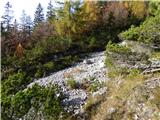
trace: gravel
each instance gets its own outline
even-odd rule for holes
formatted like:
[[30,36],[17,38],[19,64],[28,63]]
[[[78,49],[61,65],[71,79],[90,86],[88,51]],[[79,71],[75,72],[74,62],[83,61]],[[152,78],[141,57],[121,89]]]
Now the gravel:
[[[87,100],[88,94],[85,90],[81,89],[69,89],[69,87],[67,84],[67,80],[71,78],[76,81],[76,82],[81,84],[85,79],[89,79],[88,80],[92,77],[93,79],[93,77],[101,83],[101,82],[105,82],[108,80],[106,75],[107,69],[104,64],[105,58],[104,52],[98,52],[94,53],[91,53],[88,57],[83,60],[83,62],[80,62],[75,65],[60,71],[53,73],[49,76],[44,78],[36,79],[32,83],[27,86],[30,87],[36,83],[42,86],[47,86],[51,84],[58,84],[62,91],[65,97],[62,102],[63,106],[64,104],[64,109],[68,112],[74,112],[75,114],[79,114],[79,112],[83,111],[82,108],[82,106],[85,102]],[[101,94],[101,91],[100,90],[99,94]],[[102,90],[103,93],[105,91],[103,90]]]

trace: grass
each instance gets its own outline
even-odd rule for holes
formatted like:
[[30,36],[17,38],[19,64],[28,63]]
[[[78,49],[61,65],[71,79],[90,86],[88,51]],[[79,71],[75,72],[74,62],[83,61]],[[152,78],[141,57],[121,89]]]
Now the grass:
[[159,60],[160,60],[160,52],[154,52],[153,54],[152,52],[151,58],[153,58]]
[[72,89],[77,89],[78,87],[78,85],[76,81],[74,80],[76,79],[71,78],[70,77],[67,81],[68,86]]
[[90,77],[87,79],[83,79],[82,84],[81,82],[80,88],[85,90],[90,93],[96,92],[98,90],[103,87],[105,87],[105,82],[101,82],[98,80],[96,80],[98,79],[94,77]]
[[[126,68],[124,68],[117,70],[118,72],[116,75],[116,69],[111,69],[114,71],[110,71],[112,75],[112,76],[111,80],[107,83],[108,92],[107,93],[106,100],[99,106],[97,111],[96,112],[97,114],[92,116],[92,118],[93,120],[100,119],[98,120],[111,119],[122,119],[122,116],[125,109],[124,106],[125,99],[126,100],[133,90],[135,88],[140,85],[144,83],[145,79],[146,79],[144,75],[140,74],[140,72],[136,69],[131,70],[127,70]],[[112,109],[110,108],[113,108],[119,111],[114,112],[116,113],[109,114],[108,110]],[[126,70],[128,71],[126,72],[125,70]],[[114,114],[114,116],[111,115]],[[125,71],[126,73],[124,74]]]
[[91,115],[92,117],[95,113],[96,114],[97,107],[100,105],[105,98],[104,96],[100,95],[95,95],[97,96],[92,97],[94,96],[89,96],[86,103],[83,107],[85,111],[88,115],[88,118],[86,118],[90,120],[91,119]]
[[[147,75],[142,75],[141,72],[136,69],[132,69],[134,70],[129,70],[129,74],[124,75],[120,74],[119,74],[110,80],[107,84],[108,91],[105,97],[105,101],[103,101],[98,107],[97,105],[96,111],[93,112],[97,114],[94,114],[94,116],[92,112],[91,120],[97,120],[111,119],[118,120],[123,119],[124,116],[127,116],[127,119],[133,119],[135,113],[134,113],[137,106],[136,107],[136,103],[138,103],[139,100],[142,100],[148,108],[149,109],[154,109],[159,112],[160,108],[160,87],[156,87],[155,89],[151,91],[154,96],[154,99],[150,100],[149,100],[147,96],[151,93],[149,93],[145,90],[147,89],[142,87],[144,85],[145,81],[146,80],[155,78],[159,78],[160,73],[152,74],[145,76]],[[156,120],[158,120],[160,117],[158,113],[154,112],[155,114],[153,118]],[[130,104],[135,106],[131,106],[127,104],[127,101],[134,102],[136,102],[135,103]],[[114,113],[110,113],[109,110],[111,109],[113,108],[115,109]],[[138,87],[138,93],[135,92],[135,91]],[[133,95],[138,95],[137,97]],[[92,103],[88,104],[91,105],[91,104]]]

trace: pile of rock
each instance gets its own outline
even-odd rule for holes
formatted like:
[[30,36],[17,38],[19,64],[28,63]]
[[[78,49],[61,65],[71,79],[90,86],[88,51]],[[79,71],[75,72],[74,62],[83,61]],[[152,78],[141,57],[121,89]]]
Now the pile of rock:
[[[94,53],[90,54],[88,58],[84,58],[86,59],[82,61],[84,62],[77,63],[76,65],[54,73],[51,75],[47,77],[36,80],[27,87],[31,87],[36,83],[42,86],[47,86],[51,84],[57,84],[61,89],[64,96],[64,98],[62,102],[63,105],[65,110],[68,112],[70,112],[76,114],[81,114],[83,111],[82,107],[85,103],[88,97],[88,94],[86,90],[80,88],[80,87],[76,89],[70,89],[67,83],[67,80],[70,79],[75,80],[76,83],[83,84],[81,83],[85,80],[86,80],[90,81],[88,82],[91,86],[91,82],[90,78],[93,77],[101,83],[106,81],[107,80],[106,72],[107,70],[104,63],[105,59],[105,57],[104,52],[96,52],[98,53]],[[106,92],[106,88],[102,88],[104,89],[96,90],[98,91],[94,93],[94,95],[99,94],[103,94]]]

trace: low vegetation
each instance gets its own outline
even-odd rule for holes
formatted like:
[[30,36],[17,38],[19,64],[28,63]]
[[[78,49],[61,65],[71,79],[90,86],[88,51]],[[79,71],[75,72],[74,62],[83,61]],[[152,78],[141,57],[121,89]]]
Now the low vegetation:
[[[152,45],[159,45],[160,40],[155,36],[159,34],[159,22],[158,18],[160,13],[156,13],[153,17],[147,18],[145,22],[138,27],[132,27],[128,30],[124,32],[120,33],[120,38],[124,40],[121,44],[117,44],[109,42],[106,47],[106,60],[105,62],[108,69],[108,77],[111,79],[106,83],[107,91],[106,96],[101,99],[96,100],[88,99],[88,104],[85,105],[86,109],[86,113],[89,115],[89,119],[94,120],[106,120],[111,119],[115,120],[128,119],[134,119],[137,117],[140,119],[153,119],[158,120],[160,117],[158,114],[160,112],[158,94],[156,93],[160,93],[159,86],[158,82],[160,78],[159,77],[159,72],[154,73],[142,74],[143,71],[144,70],[134,66],[143,65],[149,65],[151,60],[158,62],[159,58],[159,50],[152,48]],[[96,101],[101,101],[99,104],[95,101]],[[92,108],[88,112],[87,109]],[[149,115],[145,113],[150,112]]]
[[156,31],[160,29],[159,25],[160,27],[160,20],[159,22],[160,16],[159,12],[155,17],[151,17],[149,18],[138,27],[131,26],[131,28],[125,32],[124,32],[119,35],[123,38],[122,39],[126,40],[130,40],[142,42],[147,44],[159,46],[160,42],[159,43],[160,39],[159,40],[160,36],[159,33],[160,32]]
[[68,86],[72,89],[74,89],[78,88],[78,84],[73,78],[69,78],[67,81]]
[[[160,119],[159,114],[160,109],[159,102],[159,88],[155,85],[153,90],[144,85],[148,83],[152,86],[152,81],[148,82],[147,81],[160,76],[158,72],[145,75],[141,73],[145,70],[138,67],[141,65],[150,65],[151,61],[156,61],[160,60],[160,5],[158,1],[90,1],[82,0],[74,1],[69,0],[62,2],[57,2],[59,7],[54,8],[50,1],[48,5],[47,16],[44,20],[43,6],[39,3],[36,9],[34,21],[23,11],[20,26],[15,19],[14,24],[12,19],[14,16],[10,12],[12,8],[8,1],[5,7],[5,11],[6,11],[2,17],[1,29],[2,35],[2,64],[1,62],[2,74],[1,94],[2,96],[1,105],[2,107],[1,112],[2,120],[6,120],[29,119],[38,120],[42,119],[47,120],[63,120],[71,117],[72,115],[65,113],[61,104],[63,97],[59,88],[57,85],[43,86],[43,87],[36,84],[30,88],[26,87],[34,80],[48,75],[52,73],[70,66],[79,61],[81,57],[81,53],[86,53],[95,51],[106,50],[106,66],[108,70],[108,76],[110,79],[108,83],[100,83],[94,78],[88,78],[91,80],[84,80],[82,85],[78,85],[76,80],[73,79],[72,73],[67,73],[64,75],[67,79],[67,83],[70,88],[73,89],[81,88],[92,94],[102,87],[107,87],[108,91],[106,95],[101,96],[89,97],[86,104],[84,105],[85,113],[88,115],[87,120],[93,119],[98,120],[111,119],[115,120],[128,119],[132,119],[138,116],[142,119]],[[146,111],[136,111],[137,106],[140,104],[139,101],[143,103],[147,110],[153,110],[153,116],[149,116],[152,114],[145,114]],[[154,99],[149,99],[148,93],[154,96]],[[81,73],[81,69],[74,70]],[[122,41],[126,44],[118,44]]]
[[13,95],[4,96],[2,93],[2,119],[40,119],[38,118],[50,119],[54,120],[61,119],[62,116],[65,116],[65,114],[61,105],[61,100],[62,95],[61,95],[57,86],[55,85],[48,87],[43,87],[36,84],[31,88],[29,88],[24,90],[20,90],[12,96]]

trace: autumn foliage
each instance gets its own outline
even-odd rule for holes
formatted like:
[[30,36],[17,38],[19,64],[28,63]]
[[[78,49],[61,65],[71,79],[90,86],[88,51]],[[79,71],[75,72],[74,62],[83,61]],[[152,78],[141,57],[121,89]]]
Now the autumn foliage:
[[21,58],[23,57],[24,53],[24,49],[22,45],[20,44],[22,43],[19,43],[16,48],[16,52],[15,52],[18,57]]

